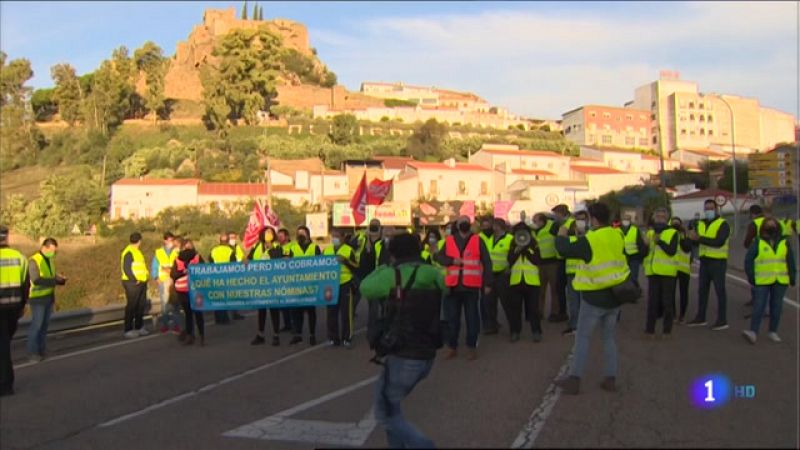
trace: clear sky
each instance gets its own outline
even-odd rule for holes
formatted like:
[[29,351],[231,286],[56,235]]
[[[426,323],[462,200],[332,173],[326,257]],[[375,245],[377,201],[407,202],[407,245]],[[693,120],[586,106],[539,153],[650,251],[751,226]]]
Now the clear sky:
[[[307,25],[311,44],[346,87],[356,91],[362,81],[396,81],[471,91],[520,115],[558,119],[562,113],[585,103],[621,105],[632,98],[634,88],[657,78],[660,69],[679,70],[683,79],[699,82],[701,91],[727,93],[759,98],[763,105],[798,115],[798,4],[794,2],[759,2],[394,2],[261,2],[265,19],[288,18]],[[32,87],[51,87],[50,66],[67,61],[81,73],[93,70],[121,44],[132,50],[151,39],[172,56],[177,42],[187,38],[193,26],[201,22],[204,8],[241,7],[242,2],[0,2],[0,47],[11,59],[22,57],[31,60],[35,74]]]

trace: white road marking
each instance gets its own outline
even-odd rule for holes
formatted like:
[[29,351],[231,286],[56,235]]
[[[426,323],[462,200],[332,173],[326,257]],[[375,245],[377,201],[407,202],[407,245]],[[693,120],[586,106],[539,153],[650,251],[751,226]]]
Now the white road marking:
[[[726,276],[749,286],[749,282],[747,280],[737,276],[729,274],[726,274]],[[784,297],[783,301],[788,304],[793,306],[797,308],[800,308],[800,303],[796,302],[792,300],[787,297]]]
[[[510,446],[515,449],[522,448],[530,449],[534,447],[535,442],[539,434],[543,428],[556,403],[560,397],[560,390],[554,382],[549,385],[541,402],[537,408],[531,414],[528,421]],[[573,355],[571,350],[565,362],[561,367],[555,379],[559,379],[567,374]]]
[[37,363],[31,362],[24,363],[14,366],[14,370],[21,369],[46,363],[56,361],[81,355],[126,345],[144,341],[155,338],[160,337],[160,334],[150,334],[152,335],[137,338],[135,339],[121,341],[77,351],[47,358]]
[[378,379],[377,375],[269,416],[262,419],[223,433],[224,437],[231,437],[282,441],[305,442],[328,446],[359,447],[363,445],[376,426],[373,409],[369,410],[359,422],[333,422],[317,420],[301,420],[288,418],[293,415],[372,384]]
[[[328,346],[324,345],[317,345],[286,356],[277,360],[239,373],[209,384],[199,388],[176,396],[151,405],[140,410],[132,412],[100,424],[96,426],[102,428],[112,426],[132,419],[203,393],[208,392],[229,383],[282,364]],[[359,334],[366,329],[363,328],[356,331],[354,335]]]

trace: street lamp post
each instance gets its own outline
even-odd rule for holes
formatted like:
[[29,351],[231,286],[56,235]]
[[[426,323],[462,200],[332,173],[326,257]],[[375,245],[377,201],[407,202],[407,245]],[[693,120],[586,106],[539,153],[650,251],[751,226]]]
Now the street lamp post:
[[720,100],[725,104],[729,111],[731,124],[731,136],[732,158],[732,173],[733,195],[732,203],[734,207],[733,237],[737,236],[739,205],[737,206],[738,194],[736,162],[735,131],[735,119],[732,107],[721,95],[713,93],[710,95]]

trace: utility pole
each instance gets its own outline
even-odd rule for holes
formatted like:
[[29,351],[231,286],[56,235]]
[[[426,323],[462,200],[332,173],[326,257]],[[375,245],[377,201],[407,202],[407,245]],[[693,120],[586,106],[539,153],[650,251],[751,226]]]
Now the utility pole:
[[735,119],[732,107],[721,95],[713,93],[711,95],[720,100],[725,104],[728,109],[730,114],[731,128],[732,165],[733,198],[732,202],[734,209],[733,237],[737,237],[739,205],[737,205],[738,195],[737,177],[735,137]]

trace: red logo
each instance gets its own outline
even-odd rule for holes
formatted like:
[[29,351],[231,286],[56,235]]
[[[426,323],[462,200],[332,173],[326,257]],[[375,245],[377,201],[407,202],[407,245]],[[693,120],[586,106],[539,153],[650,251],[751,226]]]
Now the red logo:
[[330,286],[326,286],[324,290],[324,300],[327,302],[331,302],[333,298],[333,288]]

